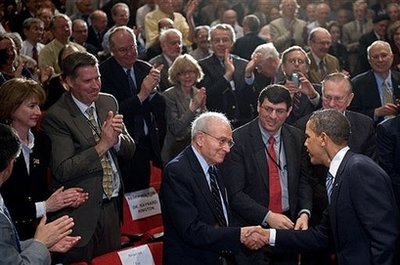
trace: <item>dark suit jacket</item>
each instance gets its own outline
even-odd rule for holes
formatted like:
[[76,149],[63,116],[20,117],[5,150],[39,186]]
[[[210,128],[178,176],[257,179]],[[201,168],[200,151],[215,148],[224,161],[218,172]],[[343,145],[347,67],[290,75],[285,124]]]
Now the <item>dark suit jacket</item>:
[[[67,208],[59,211],[56,215],[68,214],[74,218],[73,235],[79,235],[82,237],[77,246],[84,246],[88,243],[96,228],[102,206],[103,194],[103,189],[102,185],[103,173],[100,158],[94,147],[96,143],[91,129],[86,118],[81,112],[73,100],[70,93],[64,93],[60,99],[46,112],[44,119],[42,123],[42,127],[52,141],[51,166],[54,176],[52,183],[54,188],[58,188],[63,185],[65,188],[76,187],[81,187],[84,191],[89,193],[89,199],[78,208],[74,209]],[[116,100],[113,96],[101,93],[98,100],[95,103],[99,121],[103,124],[107,116],[108,111],[118,112],[118,105]],[[116,155],[128,157],[132,157],[135,147],[134,142],[126,131],[121,136],[121,142],[120,149],[117,154],[112,148],[110,152],[117,167],[118,167]],[[119,176],[121,179],[121,174],[119,171]],[[122,195],[123,190],[119,191]]]
[[[204,173],[198,160],[193,151],[190,145],[184,150],[177,157],[169,162],[165,168],[160,194],[165,233],[164,236],[164,265],[187,264],[195,265],[212,264],[223,264],[219,261],[221,256],[227,257],[240,250],[240,228],[236,227],[219,227],[216,216],[217,214],[212,199],[212,195]],[[223,194],[223,201],[227,209],[229,216],[229,209],[227,200],[226,191],[222,182],[218,179],[218,184]]]
[[[239,225],[261,225],[268,211],[269,199],[268,169],[266,153],[259,126],[258,119],[254,120],[234,131],[233,136],[235,144],[222,165],[223,173],[223,177],[228,189],[231,207],[235,223]],[[308,177],[311,175],[308,156],[303,145],[304,141],[304,134],[298,129],[284,123],[282,130],[283,147],[285,151],[287,164],[286,166],[288,174],[289,210],[290,212],[289,216],[294,222],[297,218],[297,215],[301,209],[307,209],[311,211],[312,197],[311,187],[308,184]]]
[[323,58],[326,70],[326,75],[322,76],[319,70],[319,66],[317,65],[315,60],[311,52],[307,53],[307,54],[310,59],[311,63],[309,67],[308,78],[311,83],[321,83],[325,76],[331,73],[340,72],[341,70],[338,59],[332,55],[328,54]]
[[319,226],[303,231],[296,232],[287,230],[277,230],[276,239],[276,247],[283,250],[316,249],[327,248],[329,241],[333,239],[337,255],[338,265],[361,265],[368,264],[391,265],[395,252],[395,247],[399,232],[399,217],[390,180],[387,174],[369,158],[363,155],[347,152],[338,170],[333,186],[331,198],[331,203],[325,212],[323,221]]
[[256,47],[262,44],[266,43],[266,42],[263,38],[258,37],[257,32],[249,32],[242,37],[237,39],[232,49],[232,53],[238,56],[247,60],[250,60],[252,54]]
[[6,204],[19,234],[21,240],[33,238],[36,228],[36,208],[35,203],[45,201],[50,194],[48,187],[48,171],[51,147],[49,138],[42,133],[38,133],[34,132],[35,138],[35,144],[30,155],[30,174],[28,174],[23,154],[20,155],[15,162],[13,171],[9,179],[2,185],[0,190]]
[[[164,111],[165,111],[165,101],[159,93],[149,96],[142,104],[136,94],[134,95],[129,86],[128,80],[125,71],[113,57],[110,57],[100,65],[100,69],[102,84],[102,91],[113,95],[118,101],[120,108],[120,113],[124,115],[124,122],[128,131],[138,146],[138,150],[144,148],[149,155],[146,155],[140,152],[135,153],[132,161],[126,161],[122,167],[126,187],[126,191],[130,191],[147,188],[149,184],[150,174],[150,159],[156,165],[161,166],[161,147],[166,130]],[[137,60],[133,67],[135,74],[137,89],[140,91],[143,80],[148,74],[151,68],[151,65],[141,60]],[[135,130],[135,115],[141,115],[144,119],[149,130],[149,138],[144,140],[140,139],[134,134]]]
[[232,122],[233,126],[236,127],[245,123],[252,119],[256,108],[253,104],[254,95],[251,86],[245,84],[245,68],[247,64],[247,61],[232,54],[235,70],[233,76],[233,80],[235,84],[235,90],[233,90],[230,84],[223,76],[225,72],[224,68],[221,64],[220,60],[213,54],[199,61],[199,63],[205,75],[199,86],[200,87],[204,86],[207,91],[207,108],[210,110],[225,113]]
[[[374,74],[372,70],[371,70],[358,75],[352,79],[354,97],[348,109],[358,112],[360,112],[374,119],[374,112],[375,108],[381,107],[382,103],[380,97],[379,91]],[[400,98],[400,72],[395,71],[391,71],[391,79],[395,98]],[[380,118],[375,122],[380,122],[384,118]]]
[[390,177],[392,181],[393,188],[397,201],[398,207],[400,207],[400,116],[396,116],[395,118],[389,119],[382,123],[377,126],[377,142],[379,163],[381,167],[385,170]]
[[103,32],[99,33],[101,34],[101,38],[99,39],[97,34],[91,25],[90,27],[89,25],[88,30],[88,37],[86,42],[91,44],[96,47],[98,51],[102,51],[103,50],[102,43],[103,37],[105,33],[109,29],[107,29]]
[[17,238],[13,229],[12,225],[4,214],[0,211],[0,255],[2,264],[10,264],[31,265],[36,264],[51,265],[51,257],[49,252],[46,246],[42,243],[36,240],[31,239],[24,241],[20,241],[21,252],[18,251],[18,247]]

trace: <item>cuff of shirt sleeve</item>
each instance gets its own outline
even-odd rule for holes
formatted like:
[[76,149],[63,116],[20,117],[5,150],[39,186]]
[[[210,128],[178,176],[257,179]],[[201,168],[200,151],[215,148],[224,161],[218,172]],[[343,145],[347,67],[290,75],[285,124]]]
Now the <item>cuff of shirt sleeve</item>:
[[268,212],[264,218],[261,224],[263,227],[268,227],[268,225],[269,225],[267,221],[269,216],[271,212],[272,211],[268,211]]
[[306,213],[308,216],[309,219],[311,216],[311,211],[307,209],[303,209],[299,211],[298,216],[298,218],[301,214]]
[[270,229],[269,241],[269,245],[271,246],[275,246],[276,240],[276,229]]
[[43,202],[37,202],[35,203],[36,211],[36,218],[40,218],[46,214],[46,206],[45,201],[41,201]]

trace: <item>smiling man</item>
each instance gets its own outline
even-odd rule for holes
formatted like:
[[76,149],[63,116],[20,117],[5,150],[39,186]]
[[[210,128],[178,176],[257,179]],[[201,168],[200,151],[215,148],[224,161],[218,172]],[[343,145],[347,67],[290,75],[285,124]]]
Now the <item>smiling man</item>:
[[[304,147],[304,134],[299,130],[285,123],[292,109],[292,101],[289,91],[284,86],[275,84],[267,87],[260,93],[258,103],[258,117],[234,131],[233,136],[235,144],[223,164],[223,176],[227,187],[235,223],[241,226],[258,225],[265,227],[289,229],[307,229],[309,216],[311,208],[311,199],[312,193],[311,188],[308,184],[308,178],[310,174],[310,162]],[[257,264],[264,264],[271,261],[275,264],[297,264],[296,255],[281,255],[269,252],[265,249],[255,252],[249,251],[244,249],[242,257],[243,263],[250,262]]]

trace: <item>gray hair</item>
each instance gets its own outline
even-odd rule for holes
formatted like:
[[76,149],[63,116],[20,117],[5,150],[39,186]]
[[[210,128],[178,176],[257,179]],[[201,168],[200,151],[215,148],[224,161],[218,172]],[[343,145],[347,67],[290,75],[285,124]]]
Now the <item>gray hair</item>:
[[273,58],[271,59],[278,58],[279,58],[279,53],[276,49],[272,42],[263,44],[257,46],[253,53],[251,57],[254,58],[255,55],[258,54],[265,60],[266,59]]
[[201,114],[192,122],[191,133],[191,139],[193,140],[197,133],[203,131],[207,132],[208,130],[210,121],[214,120],[220,122],[220,123],[224,123],[230,127],[231,127],[230,121],[228,119],[223,113],[209,111]]

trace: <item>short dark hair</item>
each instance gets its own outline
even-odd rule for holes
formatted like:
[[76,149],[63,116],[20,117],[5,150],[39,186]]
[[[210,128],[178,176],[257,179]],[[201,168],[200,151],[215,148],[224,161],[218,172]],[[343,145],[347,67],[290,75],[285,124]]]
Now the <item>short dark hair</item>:
[[97,58],[93,55],[89,53],[85,52],[76,52],[69,55],[63,60],[62,60],[61,64],[63,71],[63,76],[68,77],[76,78],[77,76],[77,70],[82,67],[89,66],[94,66],[98,64],[98,62]]
[[310,125],[313,132],[319,135],[323,132],[327,134],[334,143],[340,145],[347,144],[350,136],[351,131],[351,127],[349,122],[347,118],[346,118],[344,114],[334,109],[326,109],[320,110],[314,112],[309,119]]
[[18,137],[10,126],[3,124],[0,123],[0,147],[1,145],[0,152],[0,172],[4,171],[7,167],[11,160],[16,158],[19,154],[21,149],[21,145],[20,141]]
[[273,84],[269,85],[260,92],[258,100],[260,106],[264,101],[266,97],[271,103],[275,104],[282,103],[286,103],[288,110],[292,105],[292,99],[289,91],[285,86],[277,84]]

